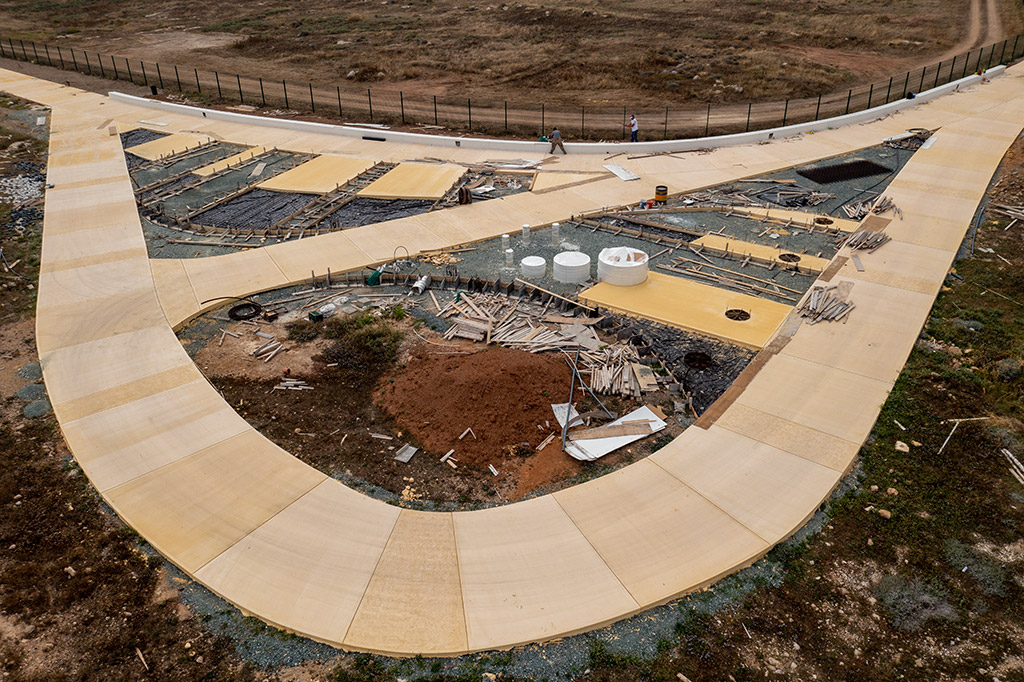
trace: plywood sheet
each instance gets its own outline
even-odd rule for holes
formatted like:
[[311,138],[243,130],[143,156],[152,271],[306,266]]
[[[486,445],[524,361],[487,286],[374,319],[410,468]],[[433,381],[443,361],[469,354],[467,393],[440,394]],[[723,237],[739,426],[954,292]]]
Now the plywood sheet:
[[251,428],[204,380],[195,380],[80,419],[62,424],[62,430],[77,459],[97,489],[102,492],[241,433]]
[[608,173],[592,173],[550,172],[538,171],[529,190],[535,193],[542,193],[561,188],[583,184],[608,177]]
[[849,299],[858,305],[842,323],[821,323],[813,325],[803,324],[780,353],[800,358],[883,381],[894,382],[905,362],[926,320],[932,299],[926,294],[838,276],[829,283],[834,285],[844,281],[854,281]]
[[736,402],[853,442],[863,442],[888,394],[891,384],[852,373],[784,355],[776,355],[762,368]]
[[468,646],[458,560],[452,515],[403,510],[370,581],[344,641],[346,645],[366,650],[405,651],[427,655],[465,651]]
[[164,323],[164,317],[156,303],[155,294],[151,286],[105,297],[94,297],[84,301],[75,301],[43,305],[47,301],[60,301],[59,297],[42,297],[37,308],[36,331],[36,343],[41,355],[63,348],[89,342],[132,331],[141,327],[155,326]]
[[259,184],[259,188],[283,192],[309,193],[324,194],[348,183],[359,175],[375,165],[374,161],[369,159],[327,155],[323,155],[315,158]]
[[253,430],[247,431],[107,491],[104,497],[118,513],[175,564],[190,572],[196,571],[324,480],[325,476],[275,446]]
[[151,259],[150,263],[154,284],[161,308],[168,323],[172,328],[176,329],[199,311],[199,305],[190,281],[187,275],[182,261],[175,259]]
[[[680,278],[652,272],[643,284],[630,287],[623,287],[600,283],[581,293],[580,298],[590,304],[596,304],[628,314],[643,316],[675,327],[706,334],[751,348],[760,348],[766,344],[790,311],[789,306],[739,293],[732,292]],[[749,312],[749,320],[739,321],[729,319],[725,314],[728,309],[739,309]]]
[[721,573],[726,566],[742,565],[770,547],[766,542],[663,468],[647,459],[584,484],[554,493],[555,498],[637,601],[643,604],[656,603],[709,582]]
[[507,646],[588,628],[637,609],[637,604],[552,496],[546,496],[517,504],[478,511],[457,513],[454,517],[470,649],[480,649]]
[[233,166],[247,161],[268,151],[266,147],[260,146],[246,149],[236,154],[220,160],[212,164],[197,169],[192,171],[193,174],[205,177],[209,176]]
[[327,479],[248,534],[197,572],[197,577],[217,593],[241,605],[269,622],[294,629],[320,640],[338,643],[342,641],[399,514],[399,510],[355,492],[336,480]]
[[168,156],[181,153],[212,141],[211,136],[189,133],[174,133],[164,137],[131,147],[125,150],[134,155],[149,160],[156,160]]
[[[750,256],[752,260],[764,263],[778,262],[785,267],[798,267],[801,271],[814,272],[822,272],[828,265],[830,260],[809,255],[805,255],[760,244],[743,241],[716,234],[708,234],[691,242],[693,245],[705,248],[715,253],[732,254],[741,257]],[[785,260],[782,256],[798,259],[792,262]]]
[[466,171],[465,167],[448,165],[433,165],[410,163],[400,163],[399,165],[359,192],[359,196],[383,199],[411,199],[434,200],[440,199]]
[[767,216],[774,220],[780,220],[785,221],[792,220],[795,225],[807,226],[816,225],[815,220],[821,218],[831,221],[827,224],[828,228],[840,230],[846,232],[855,232],[860,229],[858,221],[851,220],[844,218],[789,209],[749,207],[727,209],[723,208],[715,209],[721,212],[737,211],[747,214],[752,218],[761,219]]
[[84,396],[178,366],[194,366],[169,328],[164,324],[153,326],[66,347],[42,355],[41,362],[52,401],[61,402]]
[[802,425],[742,404],[734,403],[715,421],[715,426],[727,429],[837,471],[844,472],[849,468],[860,449],[859,442],[848,441],[810,427]]
[[698,441],[692,441],[687,448],[663,449],[651,456],[652,460],[691,487],[720,509],[753,531],[768,544],[774,544],[794,531],[810,517],[839,480],[840,472],[713,425]]

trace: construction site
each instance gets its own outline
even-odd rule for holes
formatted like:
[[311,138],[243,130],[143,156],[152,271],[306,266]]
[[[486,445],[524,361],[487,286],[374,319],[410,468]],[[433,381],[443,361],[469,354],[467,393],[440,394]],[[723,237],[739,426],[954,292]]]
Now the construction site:
[[[566,221],[416,255],[399,242],[392,259],[371,270],[313,273],[305,284],[222,301],[179,332],[190,354],[224,396],[276,443],[331,476],[393,502],[424,510],[482,508],[560,489],[642,459],[688,427],[720,398],[844,246],[873,253],[888,239],[879,228],[900,213],[897,205],[878,196],[932,132],[924,129],[873,148],[807,166],[611,210],[570,217]],[[253,148],[139,128],[120,133],[151,258],[188,258],[251,249],[529,192],[541,194],[616,177],[612,171],[585,173],[545,169],[545,161],[505,160],[462,163],[431,157],[395,163]],[[614,286],[601,297],[599,255],[607,249],[634,260],[651,281],[645,309],[616,301]],[[707,327],[661,304],[666,296],[720,300],[725,318]],[[579,432],[600,446],[585,453],[557,411],[556,396],[575,390],[574,367],[581,380]],[[819,321],[842,322],[853,307],[846,292],[808,298],[800,313]],[[585,258],[581,272],[559,273],[559,258]],[[764,315],[770,321],[749,332],[743,323]],[[862,230],[859,221],[873,215],[874,229]],[[514,350],[507,354],[481,350],[492,345]],[[379,346],[354,354],[356,343]]]
[[[548,154],[548,143],[421,135],[378,127],[271,122],[255,116],[63,85],[15,70],[0,70],[7,122],[30,140],[0,158],[0,189],[16,199],[4,215],[3,287],[12,291],[0,378],[11,387],[0,432],[28,454],[36,441],[76,490],[62,513],[93,509],[116,542],[118,561],[145,578],[147,606],[117,606],[126,631],[106,668],[127,679],[350,680],[387,679],[1010,679],[1022,672],[1019,597],[1024,587],[1019,535],[1024,478],[1017,341],[983,336],[1017,324],[1015,273],[1024,202],[1013,179],[1019,166],[1023,71],[1013,65],[994,68],[873,111],[722,139],[626,143],[568,143],[568,155]],[[0,561],[0,667],[10,679],[55,679],[42,595],[18,585],[30,575]],[[88,565],[95,550],[53,551],[53,570],[89,600],[100,585]],[[970,522],[946,520],[957,485],[940,478],[952,466],[970,492]],[[45,494],[27,495],[28,478],[0,486],[13,519]],[[19,539],[13,526],[2,535],[18,553],[46,543]],[[175,632],[131,620],[151,607]],[[980,490],[1013,500],[995,514]],[[1000,269],[972,272],[976,249]],[[961,317],[937,324],[947,299]]]

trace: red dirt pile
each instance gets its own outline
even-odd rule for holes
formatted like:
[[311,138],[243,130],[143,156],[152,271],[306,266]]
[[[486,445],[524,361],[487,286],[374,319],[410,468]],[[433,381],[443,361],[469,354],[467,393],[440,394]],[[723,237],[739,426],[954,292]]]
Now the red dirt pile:
[[[509,448],[526,441],[534,447],[557,427],[550,405],[568,400],[571,372],[561,356],[532,354],[511,349],[493,348],[469,355],[442,355],[425,346],[414,350],[404,369],[383,380],[379,391],[375,391],[375,401],[400,425],[407,430],[431,453],[442,454],[453,448],[460,463],[482,467],[498,463],[509,456]],[[460,441],[459,436],[470,426],[477,437],[468,434]],[[546,422],[550,422],[550,428],[537,429]]]

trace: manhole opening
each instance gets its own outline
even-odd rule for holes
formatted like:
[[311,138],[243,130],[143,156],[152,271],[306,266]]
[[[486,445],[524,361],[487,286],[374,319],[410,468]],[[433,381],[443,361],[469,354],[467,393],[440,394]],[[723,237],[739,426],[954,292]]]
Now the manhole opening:
[[728,309],[725,314],[727,318],[736,321],[745,321],[750,319],[750,313],[744,310],[740,309]]
[[798,262],[802,259],[799,255],[790,253],[784,253],[779,256],[779,260],[789,263],[794,263]]
[[695,369],[705,369],[714,364],[713,358],[706,353],[699,351],[686,352],[683,359],[686,366]]
[[854,160],[835,164],[797,169],[796,173],[819,184],[826,184],[891,173],[891,169],[869,160]]
[[832,219],[824,217],[818,217],[814,219],[814,223],[820,225],[830,225],[834,223]]

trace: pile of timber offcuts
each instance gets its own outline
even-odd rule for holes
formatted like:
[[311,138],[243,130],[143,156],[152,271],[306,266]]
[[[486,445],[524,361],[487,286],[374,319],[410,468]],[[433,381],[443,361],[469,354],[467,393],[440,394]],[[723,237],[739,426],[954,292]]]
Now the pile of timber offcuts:
[[843,291],[837,284],[828,286],[814,286],[808,293],[803,302],[796,310],[800,317],[808,318],[808,324],[814,324],[821,321],[830,321],[834,322],[842,320],[847,317],[848,313],[855,307],[854,303],[845,301],[848,291]]
[[990,204],[986,207],[988,211],[1001,214],[1013,218],[1004,230],[1008,229],[1021,220],[1024,220],[1024,206],[1014,206],[999,204]]
[[[717,285],[723,286],[753,294],[766,294],[790,303],[796,303],[803,292],[799,290],[779,284],[773,281],[738,272],[682,256],[673,258],[672,265],[657,265],[658,268],[671,272],[709,281]],[[776,264],[772,263],[768,270],[774,269]]]
[[845,245],[852,249],[874,251],[883,245],[891,239],[888,235],[882,232],[874,232],[863,230],[853,234],[846,240]]
[[659,380],[651,368],[641,363],[637,348],[627,344],[601,342],[593,328],[603,318],[573,317],[547,314],[546,307],[494,294],[471,294],[461,291],[459,297],[441,309],[439,317],[450,319],[453,325],[443,334],[445,339],[462,338],[535,353],[547,351],[579,351],[578,367],[581,375],[589,378],[589,384],[594,391],[602,394],[640,397],[642,393],[660,390]]
[[879,215],[892,210],[898,218],[902,219],[902,212],[889,197],[881,197],[874,200],[867,200],[842,206],[843,211],[850,219],[859,220],[864,218],[871,214]]
[[795,180],[750,179],[739,181],[756,185],[748,189],[707,190],[687,195],[685,199],[692,204],[720,206],[763,206],[770,204],[791,208],[810,206],[816,206],[834,198],[834,194],[816,191],[797,184]]

